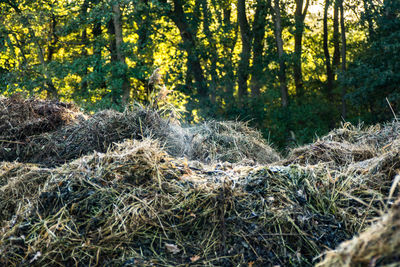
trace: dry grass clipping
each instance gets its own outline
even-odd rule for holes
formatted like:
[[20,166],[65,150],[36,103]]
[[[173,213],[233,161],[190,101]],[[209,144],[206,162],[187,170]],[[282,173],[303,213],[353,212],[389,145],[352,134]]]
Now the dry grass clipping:
[[136,265],[183,266],[189,264],[204,266],[258,265],[311,266],[314,258],[325,250],[334,248],[366,227],[384,209],[385,201],[383,192],[391,190],[386,186],[374,188],[362,187],[374,176],[355,173],[351,175],[337,170],[329,169],[327,165],[319,164],[309,167],[294,164],[290,166],[244,167],[242,173],[238,164],[217,164],[213,166],[170,157],[155,141],[145,139],[141,141],[131,140],[118,144],[104,153],[94,153],[54,169],[25,212],[3,227],[0,242],[0,265],[27,265],[40,266],[48,264],[73,265],[78,262],[85,265]]
[[342,127],[333,130],[321,139],[325,141],[332,141],[341,142],[345,141],[357,145],[367,145],[379,151],[382,148],[397,139],[400,133],[400,122],[394,121],[383,124],[379,124],[371,126],[364,126],[362,123],[356,126],[349,123],[342,124]]
[[363,161],[375,157],[374,149],[366,145],[355,145],[344,141],[340,142],[319,140],[309,145],[293,149],[282,163],[282,164],[286,165],[294,163],[305,165],[314,165],[322,162],[329,164],[333,168],[343,168],[355,162]]
[[8,150],[7,160],[17,160],[21,162],[37,163],[52,167],[60,165],[95,151],[104,152],[114,143],[129,139],[155,138],[163,143],[167,152],[174,157],[186,157],[192,160],[197,160],[209,163],[220,161],[238,162],[244,160],[254,163],[268,163],[278,160],[279,156],[262,138],[261,134],[255,130],[248,127],[245,123],[235,122],[210,122],[191,127],[183,127],[161,116],[160,112],[152,109],[134,106],[122,113],[110,110],[98,112],[86,120],[78,120],[74,123],[60,128],[52,132],[47,132],[30,137],[29,142],[18,144],[18,148],[10,151],[8,148],[0,147],[3,151]]
[[29,99],[24,99],[17,96],[7,98],[0,98],[0,140],[19,141],[23,141],[26,137],[45,132],[51,131],[74,120],[80,114],[77,107],[72,104],[53,101],[48,101],[31,98]]
[[[395,176],[400,168],[399,154],[400,144],[396,134],[397,123],[371,128],[357,128],[347,125],[312,144],[293,150],[287,159],[277,163],[279,155],[264,142],[259,133],[240,122],[208,122],[188,127],[183,127],[161,116],[159,112],[149,108],[132,107],[124,112],[104,111],[53,130],[39,133],[29,137],[29,141],[19,147],[18,160],[35,162],[59,168],[47,169],[30,164],[4,162],[0,163],[0,206],[1,210],[0,265],[9,266],[77,265],[158,266],[311,266],[323,251],[339,247],[336,251],[329,252],[324,261],[334,266],[351,266],[359,264],[390,264],[399,259],[399,202],[393,205],[394,200],[400,198]],[[357,239],[339,245],[367,228],[392,207],[390,212]],[[270,164],[266,166],[251,166],[259,163]]]
[[189,129],[192,136],[191,149],[188,154],[189,158],[194,159],[198,159],[205,162],[225,161],[230,162],[239,162],[243,160],[262,164],[271,163],[279,160],[280,158],[278,154],[264,141],[260,133],[243,122],[224,122],[210,121],[193,127]]
[[398,266],[400,259],[400,198],[393,206],[389,213],[385,215],[376,223],[358,236],[349,241],[343,242],[337,249],[327,252],[324,260],[317,265],[318,267],[339,266],[347,267],[354,266],[380,266],[392,264],[391,266]]
[[73,104],[35,99],[23,99],[20,97],[16,96],[9,98],[0,98],[0,160],[12,161],[24,156],[24,149],[29,142],[31,137],[39,134],[53,131],[83,116]]
[[34,200],[34,198],[38,196],[40,189],[51,175],[51,171],[47,169],[39,168],[36,165],[17,163],[1,162],[0,165],[0,227],[6,221],[17,215],[32,204]]

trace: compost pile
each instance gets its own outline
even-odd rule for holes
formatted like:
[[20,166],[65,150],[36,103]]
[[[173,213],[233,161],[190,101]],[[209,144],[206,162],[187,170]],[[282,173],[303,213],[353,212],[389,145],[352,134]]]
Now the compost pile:
[[[185,127],[170,119],[165,118],[156,110],[138,106],[131,107],[122,113],[110,110],[102,111],[87,117],[63,103],[61,123],[36,131],[25,131],[30,118],[51,122],[49,112],[40,118],[22,110],[23,103],[40,103],[51,106],[56,104],[38,100],[2,99],[3,103],[14,100],[13,105],[2,105],[12,113],[25,112],[16,117],[21,122],[5,127],[10,120],[3,111],[0,123],[5,131],[0,133],[5,141],[0,146],[0,184],[0,266],[41,266],[45,265],[80,266],[102,265],[117,266],[306,266],[364,266],[396,264],[400,258],[400,202],[399,197],[400,140],[398,136],[400,124],[396,122],[370,127],[353,126],[347,123],[312,144],[293,149],[284,160],[263,140],[257,131],[240,122],[221,122],[211,121]],[[10,149],[10,141],[18,142],[18,153]]]
[[15,160],[25,156],[24,150],[34,136],[53,131],[73,121],[77,121],[85,116],[72,104],[55,101],[46,101],[38,99],[24,99],[19,96],[14,96],[9,98],[0,97],[0,160],[9,161]]
[[[4,109],[0,114],[0,161],[14,161],[36,163],[50,167],[58,166],[94,151],[104,152],[115,143],[124,141],[126,139],[140,139],[148,137],[161,141],[170,155],[177,157],[185,157],[209,163],[217,161],[239,162],[244,161],[249,164],[262,163],[270,163],[279,159],[279,155],[263,140],[259,132],[249,127],[244,122],[220,122],[212,121],[190,127],[182,127],[172,120],[163,118],[160,113],[152,109],[139,106],[132,106],[123,113],[112,110],[101,111],[86,119],[74,109],[58,108],[73,106],[68,104],[48,102],[48,108],[43,100],[24,100],[19,98],[8,100],[4,98]],[[47,112],[37,112],[43,109]],[[73,122],[71,118],[77,118]],[[37,109],[30,111],[33,107]]]

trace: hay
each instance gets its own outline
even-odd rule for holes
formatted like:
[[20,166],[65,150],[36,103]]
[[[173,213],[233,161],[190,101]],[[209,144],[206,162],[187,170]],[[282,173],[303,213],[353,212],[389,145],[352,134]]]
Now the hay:
[[[193,256],[216,258],[214,252],[220,249],[218,229],[221,210],[218,206],[223,184],[215,185],[204,180],[196,184],[178,179],[177,173],[185,173],[185,164],[180,168],[175,167],[180,162],[171,162],[166,153],[152,141],[144,140],[143,142],[129,141],[104,154],[97,153],[80,159],[57,169],[43,190],[35,207],[31,209],[32,213],[21,220],[16,227],[6,230],[0,243],[1,250],[0,263],[8,265],[27,264],[41,265],[46,264],[72,265],[78,262],[84,265],[141,263],[145,265],[154,264],[183,263]],[[170,252],[171,244],[183,253],[176,255]]]
[[64,103],[55,101],[48,101],[36,99],[23,99],[20,97],[17,96],[9,98],[0,98],[0,160],[12,161],[19,157],[26,144],[30,142],[31,137],[39,134],[53,131],[83,116],[73,104]]
[[378,158],[381,154],[392,150],[397,144],[393,145],[399,136],[400,132],[400,123],[395,121],[381,125],[379,124],[373,126],[365,127],[361,124],[357,126],[347,123],[343,124],[342,127],[333,130],[325,136],[311,144],[292,149],[286,158],[280,163],[287,165],[294,163],[305,165],[312,165],[323,162],[329,164],[331,168],[338,168],[345,169],[350,165],[357,166],[361,166],[374,161],[381,162]]
[[[144,137],[152,136],[161,140],[168,140],[168,136],[173,132],[174,127],[179,127],[170,124],[168,120],[164,119],[154,110],[136,107],[132,110],[127,110],[122,113],[111,110],[100,111],[87,119],[61,128],[54,132],[41,134],[31,138],[31,141],[24,148],[20,161],[38,163],[48,166],[56,166],[78,158],[94,151],[100,152],[104,152],[115,143],[120,142],[126,139],[141,139]],[[170,150],[176,153],[181,153],[179,147],[175,141],[175,146]],[[175,139],[183,143],[184,139],[181,135],[180,137]]]
[[[323,165],[304,167],[299,165],[262,167],[242,167],[238,165],[220,164],[213,166],[172,158],[153,141],[146,139],[142,141],[128,141],[116,146],[105,154],[95,153],[54,169],[44,186],[26,212],[11,223],[12,227],[4,227],[0,244],[0,263],[4,265],[30,265],[39,266],[49,264],[71,265],[79,262],[84,265],[120,265],[132,263],[143,266],[153,264],[162,266],[194,263],[202,266],[241,265],[311,265],[315,256],[349,238],[378,215],[382,192],[366,192],[361,186],[367,177],[346,176]],[[360,200],[371,205],[368,209]]]
[[337,249],[327,252],[324,260],[317,265],[318,267],[329,266],[342,266],[346,267],[355,266],[398,266],[400,259],[400,198],[388,213],[381,217],[379,221],[358,236],[349,241],[343,242]]
[[51,131],[73,120],[78,116],[81,115],[76,107],[72,104],[53,101],[48,101],[31,98],[29,99],[23,99],[17,96],[9,98],[0,98],[0,139],[12,141],[23,141],[26,137],[45,132]]
[[351,199],[340,194],[339,190],[348,191],[352,184],[342,176],[336,179],[335,174],[328,175],[324,167],[307,168],[297,165],[286,167],[246,167],[238,165],[222,164],[205,166],[201,163],[172,158],[152,140],[145,139],[141,141],[127,141],[104,153],[95,153],[54,169],[40,193],[23,217],[19,217],[11,227],[4,227],[0,244],[0,265],[29,265],[40,266],[49,264],[72,265],[78,262],[84,265],[116,265],[133,264],[145,266],[153,264],[158,266],[194,264],[201,266],[262,265],[311,265],[313,258],[325,249],[334,247],[354,234],[350,221],[360,222],[360,213],[371,218],[373,211],[365,209],[362,205],[348,205]]
[[38,193],[40,189],[51,175],[51,171],[47,169],[39,168],[35,165],[16,163],[2,162],[4,163],[0,163],[0,226],[2,226],[4,222],[19,214],[25,209],[31,205]]
[[134,106],[122,113],[110,110],[98,112],[86,120],[78,120],[71,124],[59,128],[55,131],[43,133],[29,137],[29,142],[19,144],[17,149],[2,148],[3,152],[7,149],[8,153],[4,159],[9,161],[14,160],[25,162],[36,163],[51,167],[58,166],[94,151],[105,152],[113,143],[120,142],[126,139],[140,139],[150,137],[161,141],[169,154],[175,157],[186,157],[190,159],[209,163],[220,161],[238,162],[244,160],[254,163],[268,163],[278,160],[279,156],[262,138],[260,133],[248,127],[245,123],[235,122],[209,122],[191,127],[182,127],[178,124],[162,117],[159,112],[152,109]]
[[345,141],[357,145],[367,145],[377,150],[379,150],[385,146],[389,144],[399,137],[400,131],[400,122],[394,120],[394,121],[382,124],[379,124],[371,126],[365,126],[362,124],[355,126],[349,123],[343,124],[341,128],[335,129],[322,138],[325,141],[332,141],[341,142]]
[[107,110],[96,113],[87,120],[65,126],[54,132],[39,135],[32,138],[29,144],[26,145],[23,152],[23,156],[20,157],[20,161],[39,163],[48,166],[56,166],[80,157],[94,151],[105,152],[113,143],[122,141],[129,138],[136,139],[141,138],[141,131],[146,131],[141,126],[141,122],[146,125],[149,124],[155,125],[162,120],[156,121],[148,114],[126,112],[122,113],[110,110]]
[[390,189],[393,183],[395,176],[399,174],[400,164],[400,139],[395,139],[391,144],[381,151],[377,156],[370,159],[350,164],[345,170],[347,175],[351,175],[357,178],[360,182],[359,187],[367,189],[380,191],[386,199],[386,201],[392,201],[395,199],[388,199]]
[[314,143],[291,150],[287,158],[281,164],[287,165],[295,163],[305,165],[314,165],[322,162],[329,164],[333,168],[343,168],[353,163],[363,161],[372,158],[376,155],[374,149],[367,145],[356,145],[343,141],[341,142],[319,140]]
[[[19,217],[12,228],[4,227],[0,247],[2,251],[0,263],[5,265],[52,264],[70,265],[79,262],[84,265],[101,264],[122,265],[133,260],[137,264],[173,265],[190,263],[196,258],[196,264],[217,266],[255,263],[260,264],[279,264],[294,261],[300,263],[310,263],[312,256],[320,251],[319,247],[331,247],[338,243],[332,239],[334,235],[322,238],[310,235],[317,226],[322,228],[319,236],[333,232],[348,237],[333,216],[317,213],[305,205],[298,192],[312,173],[300,167],[287,168],[280,172],[221,164],[200,169],[201,163],[171,158],[153,141],[146,139],[142,141],[126,141],[104,154],[94,153],[53,170],[39,196],[24,217]],[[308,227],[305,219],[315,222],[314,226]],[[287,196],[276,190],[281,187]],[[270,196],[276,196],[276,201],[270,201]],[[312,217],[302,219],[302,213]],[[287,179],[292,179],[293,183],[286,184]]]
[[189,130],[192,136],[192,149],[187,153],[190,159],[198,159],[205,162],[225,161],[230,162],[238,162],[245,160],[255,163],[264,164],[271,163],[279,160],[280,158],[278,154],[269,146],[266,143],[259,132],[249,127],[246,123],[240,122],[225,122],[209,121],[191,128]]
[[[400,204],[393,201],[399,198],[400,140],[396,132],[399,125],[395,122],[369,128],[345,125],[312,144],[292,150],[286,159],[279,161],[279,156],[261,137],[259,133],[240,122],[207,122],[186,127],[162,116],[160,111],[134,105],[122,113],[108,110],[99,112],[87,118],[73,119],[52,129],[46,128],[24,138],[11,158],[20,162],[0,162],[0,266],[82,265],[141,266],[311,266],[328,251],[321,266],[355,266],[359,264],[395,264],[399,258],[398,225]],[[0,149],[7,148],[8,144],[2,143]],[[357,235],[360,237],[341,244]],[[381,237],[383,245],[378,242]]]

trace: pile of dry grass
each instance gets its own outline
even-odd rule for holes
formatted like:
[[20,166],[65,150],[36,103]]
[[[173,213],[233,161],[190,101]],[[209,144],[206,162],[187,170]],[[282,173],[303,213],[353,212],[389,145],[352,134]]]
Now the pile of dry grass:
[[183,265],[192,263],[203,266],[240,265],[311,265],[315,256],[351,237],[362,223],[378,215],[373,208],[368,209],[349,194],[362,198],[362,193],[356,195],[359,181],[356,177],[346,177],[323,166],[305,167],[299,165],[262,167],[255,168],[226,164],[209,165],[172,158],[154,141],[146,139],[140,141],[127,141],[104,153],[94,153],[52,170],[42,189],[24,214],[20,214],[8,227],[3,227],[2,238],[0,242],[0,263],[7,265],[30,264],[38,266],[49,264],[71,265],[77,262],[86,265],[122,265],[126,264],[147,265]]
[[379,188],[386,187],[385,193],[388,194],[389,191],[387,189],[392,185],[394,178],[400,171],[400,138],[392,142],[386,149],[381,151],[376,157],[366,160],[358,162],[355,162],[348,166],[347,173],[361,177],[373,177],[373,179],[369,179],[365,182],[365,186],[369,188]]
[[120,142],[126,139],[140,139],[146,135],[151,135],[151,128],[163,128],[167,129],[169,127],[166,121],[162,120],[156,112],[147,112],[143,109],[133,112],[127,111],[123,113],[110,110],[101,111],[95,114],[86,120],[76,122],[61,128],[56,131],[39,135],[32,137],[30,141],[24,148],[23,152],[19,160],[23,162],[30,162],[43,164],[47,166],[56,166],[80,157],[94,151],[105,152],[113,143]]
[[152,141],[143,141],[128,141],[105,154],[96,153],[55,169],[53,177],[49,179],[38,200],[31,209],[31,213],[16,222],[15,226],[4,230],[0,244],[0,263],[4,265],[29,264],[39,265],[52,264],[70,265],[78,262],[84,265],[98,264],[103,265],[144,264],[142,265],[156,264],[160,265],[185,263],[202,259],[209,261],[219,261],[214,252],[220,251],[220,220],[224,213],[225,206],[221,204],[220,196],[225,192],[231,191],[221,183],[212,183],[204,179],[196,182],[196,178],[187,181],[178,178],[191,172],[186,165],[175,162]]
[[356,126],[349,123],[342,124],[342,127],[333,130],[321,139],[325,141],[332,141],[341,142],[345,141],[357,145],[367,145],[374,149],[379,150],[392,142],[398,138],[400,133],[400,122],[395,120],[384,124],[379,124],[371,126],[364,126],[362,123]]
[[18,158],[23,151],[26,144],[30,142],[30,137],[43,133],[53,131],[83,116],[74,105],[60,102],[35,99],[23,99],[20,97],[16,96],[9,98],[0,98],[0,160],[12,161]]
[[0,139],[4,140],[23,141],[26,137],[45,132],[51,131],[73,120],[78,116],[82,114],[78,112],[78,108],[72,104],[55,101],[47,101],[33,98],[25,99],[17,96],[7,98],[0,98]]
[[294,163],[305,165],[313,165],[321,162],[328,164],[333,168],[339,168],[344,169],[351,165],[361,166],[374,161],[380,162],[380,159],[377,159],[381,154],[395,150],[396,143],[394,144],[399,137],[400,131],[400,123],[395,121],[381,125],[379,124],[372,126],[366,127],[361,124],[357,126],[347,123],[343,124],[342,127],[333,130],[325,136],[311,144],[292,149],[286,159],[281,162],[286,165]]
[[0,164],[0,226],[6,221],[10,220],[14,216],[21,213],[25,209],[30,206],[37,196],[40,189],[51,175],[51,171],[47,169],[39,168],[35,165],[18,163],[2,162]]
[[248,127],[245,123],[237,122],[209,122],[190,127],[183,127],[161,116],[159,112],[150,108],[145,108],[138,106],[134,106],[122,113],[110,110],[101,111],[85,120],[81,119],[52,131],[46,131],[42,133],[30,136],[29,139],[17,143],[17,147],[12,149],[7,146],[0,146],[0,150],[4,152],[3,160],[36,163],[51,167],[60,165],[95,151],[104,152],[115,143],[124,141],[126,139],[140,139],[150,137],[161,141],[170,155],[177,157],[184,157],[209,163],[219,161],[237,162],[244,160],[254,163],[268,163],[278,160],[279,156],[262,138],[260,133]]
[[317,265],[318,267],[329,266],[342,266],[346,267],[355,266],[398,266],[400,261],[400,198],[388,213],[381,217],[379,221],[358,236],[349,241],[344,242],[336,249],[327,252],[324,260]]
[[[0,263],[5,265],[52,264],[70,265],[78,262],[85,265],[98,264],[143,264],[170,265],[193,263],[201,265],[262,264],[288,262],[297,252],[288,252],[285,258],[278,257],[285,250],[295,249],[308,239],[307,233],[300,231],[295,227],[299,222],[297,218],[305,210],[324,227],[323,233],[331,232],[330,224],[337,230],[338,224],[329,216],[311,213],[301,200],[293,199],[301,185],[286,185],[285,180],[291,177],[295,180],[309,176],[306,171],[289,168],[278,175],[262,169],[242,181],[229,164],[215,166],[206,170],[199,169],[197,164],[171,158],[153,141],[146,139],[142,141],[127,141],[104,154],[95,153],[54,169],[40,192],[26,212],[4,227],[0,244]],[[275,178],[277,184],[287,189],[290,197],[283,199],[275,192],[276,202],[281,208],[265,205],[268,197],[272,195],[268,184],[260,182]],[[316,249],[329,238],[316,239],[298,253],[298,262],[311,262],[309,249]],[[292,245],[293,240],[298,240]]]
[[[0,265],[9,266],[77,265],[196,266],[312,266],[325,250],[329,251],[321,266],[392,263],[398,260],[399,237],[399,202],[393,205],[395,199],[399,199],[398,174],[400,167],[400,142],[396,135],[397,123],[387,124],[381,128],[358,128],[348,125],[331,133],[312,144],[292,150],[287,159],[277,162],[279,156],[262,139],[258,132],[239,122],[209,122],[189,127],[183,127],[162,117],[158,111],[140,107],[132,107],[124,112],[102,111],[86,119],[76,120],[69,124],[35,133],[19,149],[17,160],[24,162],[34,162],[55,168],[48,169],[33,164],[0,162]],[[357,239],[340,244],[368,228],[391,207],[390,212]],[[380,246],[379,238],[386,242]]]
[[319,140],[314,143],[301,147],[293,149],[282,163],[286,165],[295,163],[305,165],[314,165],[322,162],[328,164],[333,168],[343,168],[355,162],[363,161],[374,157],[376,154],[374,149],[367,145],[357,145],[349,143],[345,141],[340,142],[334,141],[329,141]]
[[192,159],[198,159],[205,162],[227,161],[228,162],[239,162],[244,161],[263,164],[270,163],[277,161],[280,159],[279,155],[268,145],[266,143],[260,133],[243,122],[235,122],[229,121],[225,122],[209,121],[189,128],[190,135],[192,140],[190,149],[187,156]]

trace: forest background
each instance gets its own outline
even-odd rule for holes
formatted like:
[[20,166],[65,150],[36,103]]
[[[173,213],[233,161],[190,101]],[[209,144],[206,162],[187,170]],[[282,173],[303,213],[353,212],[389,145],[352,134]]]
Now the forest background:
[[[393,112],[400,111],[400,1],[396,0],[137,0],[104,1],[100,0],[16,0],[0,0],[0,94],[8,96],[18,93],[25,96],[37,96],[75,102],[88,111],[110,108],[122,110],[126,104],[135,102],[146,104],[152,91],[171,90],[167,100],[182,112],[184,122],[191,123],[204,119],[233,120],[249,121],[250,125],[257,127],[276,147],[282,148],[307,142],[345,121],[369,124],[393,119]],[[158,72],[162,78],[160,85],[149,83],[151,75]]]

